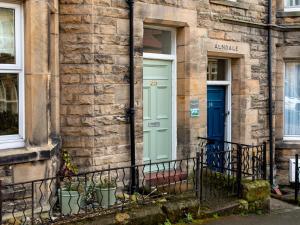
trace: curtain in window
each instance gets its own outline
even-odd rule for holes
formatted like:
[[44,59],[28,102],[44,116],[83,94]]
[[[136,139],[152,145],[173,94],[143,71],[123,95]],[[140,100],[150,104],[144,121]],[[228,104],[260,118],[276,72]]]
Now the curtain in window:
[[299,6],[300,4],[300,0],[286,0],[286,6],[291,7],[295,6]]
[[284,123],[284,127],[285,135],[288,136],[300,136],[300,63],[292,62],[290,63],[286,63],[285,86],[285,104]]
[[18,74],[0,74],[0,135],[4,135],[17,134],[18,132],[18,97]]
[[15,21],[14,9],[2,8],[0,8],[0,63],[3,64],[14,64],[15,62]]

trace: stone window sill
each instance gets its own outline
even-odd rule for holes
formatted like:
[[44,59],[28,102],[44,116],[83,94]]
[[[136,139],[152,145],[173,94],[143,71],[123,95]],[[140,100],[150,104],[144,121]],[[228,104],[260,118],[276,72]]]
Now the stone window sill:
[[225,0],[210,0],[210,3],[220,5],[228,6],[236,8],[248,10],[250,5],[250,4],[242,2],[238,2],[237,0],[237,2]]
[[60,144],[56,143],[54,144],[50,144],[45,146],[37,147],[31,147],[14,149],[0,150],[0,166],[5,165],[11,165],[15,164],[31,162],[36,161],[47,160],[49,159],[59,151],[59,145]]
[[277,148],[275,149],[300,149],[300,141],[282,141],[277,143],[276,143],[275,147]]
[[276,16],[277,18],[292,17],[300,17],[300,11],[277,11]]

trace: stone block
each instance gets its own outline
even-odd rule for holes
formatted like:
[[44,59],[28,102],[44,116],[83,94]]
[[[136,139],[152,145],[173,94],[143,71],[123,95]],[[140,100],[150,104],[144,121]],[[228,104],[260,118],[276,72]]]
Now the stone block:
[[14,183],[24,182],[28,182],[34,180],[43,179],[47,177],[48,170],[47,165],[47,161],[42,161],[42,162],[20,164],[18,164],[13,167],[13,179]]
[[244,199],[249,202],[253,202],[261,200],[266,200],[270,198],[270,185],[268,181],[262,180],[258,180],[254,181],[244,181],[242,184],[242,193],[243,199]]

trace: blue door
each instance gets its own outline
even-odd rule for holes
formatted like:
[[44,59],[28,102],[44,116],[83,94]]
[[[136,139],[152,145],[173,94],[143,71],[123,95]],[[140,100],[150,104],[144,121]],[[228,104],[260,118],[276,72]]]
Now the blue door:
[[215,170],[219,171],[223,171],[224,157],[224,145],[223,140],[224,142],[225,124],[225,86],[211,86],[213,85],[207,87],[207,107],[208,105],[207,114],[207,135],[209,139],[213,139],[218,141],[208,143],[207,150],[207,160],[208,166]]

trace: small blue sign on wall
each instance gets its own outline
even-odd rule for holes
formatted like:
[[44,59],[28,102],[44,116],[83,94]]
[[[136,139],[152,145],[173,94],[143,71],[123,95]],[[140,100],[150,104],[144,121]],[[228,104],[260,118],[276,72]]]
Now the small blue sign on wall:
[[195,100],[191,100],[190,105],[190,113],[191,117],[198,117],[200,116],[199,101],[198,99],[193,99]]

